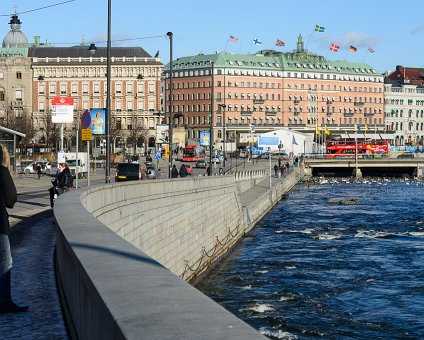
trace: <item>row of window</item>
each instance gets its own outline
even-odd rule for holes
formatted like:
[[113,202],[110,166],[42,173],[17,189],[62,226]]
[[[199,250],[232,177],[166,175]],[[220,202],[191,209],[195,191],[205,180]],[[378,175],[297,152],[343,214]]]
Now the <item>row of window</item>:
[[405,123],[405,124],[402,122],[391,122],[390,127],[391,125],[391,130],[396,131],[402,131],[405,127],[405,131],[423,131],[424,129],[424,122],[416,122],[414,125],[414,122]]
[[[132,82],[122,83],[112,82],[112,88],[115,94],[130,94],[134,93],[134,86]],[[60,94],[68,94],[68,83],[63,83],[58,86],[56,83],[50,83],[48,86],[48,92],[51,94],[57,94],[58,90],[60,91]],[[100,83],[94,83],[92,87],[92,93],[97,94],[102,94],[106,93],[106,82],[103,87]],[[79,83],[71,83],[71,94],[79,94]],[[45,94],[46,86],[42,83],[38,83],[38,94]],[[89,88],[90,88],[88,83],[82,83],[82,94],[89,94]],[[149,94],[155,94],[155,84],[151,82],[148,86],[148,90]],[[144,93],[145,84],[138,84],[136,89],[138,93]]]
[[[404,105],[404,101],[407,101],[407,105],[412,105],[414,104],[414,100],[410,99],[406,100],[402,99],[386,99],[385,102],[385,104],[399,105]],[[415,100],[415,105],[418,106],[424,106],[424,100]]]
[[[403,116],[404,111],[401,109],[393,109],[389,112],[386,112],[386,117],[391,117],[402,118]],[[415,114],[415,118],[423,118],[424,116],[424,110],[416,110]],[[409,110],[408,111],[408,118],[413,118],[413,110],[411,109]]]
[[[124,110],[129,112],[134,111],[144,111],[145,103],[144,101],[139,101],[135,103],[129,99],[124,103],[119,100],[115,100],[112,109],[119,112]],[[89,101],[82,101],[82,110],[87,110],[91,108],[101,108],[105,107],[105,103],[98,100],[94,100],[90,103]],[[38,112],[45,112],[47,107],[45,101],[38,101]],[[156,111],[155,101],[148,101],[148,111]],[[48,104],[51,105],[51,102]],[[137,105],[135,108],[136,103]]]

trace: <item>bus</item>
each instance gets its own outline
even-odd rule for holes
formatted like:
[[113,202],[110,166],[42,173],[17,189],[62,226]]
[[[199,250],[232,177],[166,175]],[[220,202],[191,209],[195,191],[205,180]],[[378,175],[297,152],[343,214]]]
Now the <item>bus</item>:
[[363,139],[351,139],[331,140],[326,143],[326,155],[325,155],[327,159],[348,158],[355,158],[356,149],[357,151],[357,158],[371,158],[388,157],[389,149],[389,141],[384,139],[380,140],[373,140],[367,139],[361,138]]
[[198,145],[187,145],[183,150],[183,161],[194,162],[200,159],[204,159],[205,157],[205,151],[203,147]]

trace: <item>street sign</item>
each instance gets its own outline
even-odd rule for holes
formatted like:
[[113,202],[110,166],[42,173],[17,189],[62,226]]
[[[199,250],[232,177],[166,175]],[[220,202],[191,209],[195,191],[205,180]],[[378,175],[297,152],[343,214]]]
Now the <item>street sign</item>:
[[160,155],[156,155],[156,160],[160,161],[159,160],[161,159],[161,156]]
[[91,124],[91,116],[89,110],[85,110],[83,114],[82,115],[81,121],[84,128],[89,128]]
[[161,158],[161,151],[159,148],[156,152],[156,160],[160,160]]
[[81,133],[82,138],[82,141],[89,141],[93,140],[92,134],[92,130],[88,128],[84,128],[86,129],[82,129],[82,135]]
[[92,152],[92,156],[95,158],[99,157],[101,153],[101,148],[96,147],[94,148],[93,148]]

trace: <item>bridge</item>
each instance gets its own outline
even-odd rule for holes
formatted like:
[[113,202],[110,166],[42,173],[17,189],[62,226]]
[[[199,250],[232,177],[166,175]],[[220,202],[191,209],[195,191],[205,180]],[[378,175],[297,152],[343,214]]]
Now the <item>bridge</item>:
[[372,159],[368,158],[358,158],[356,161],[355,158],[341,159],[311,158],[305,158],[305,169],[306,175],[340,175],[361,177],[362,176],[406,175],[415,176],[420,178],[424,177],[424,158],[403,159],[385,158]]

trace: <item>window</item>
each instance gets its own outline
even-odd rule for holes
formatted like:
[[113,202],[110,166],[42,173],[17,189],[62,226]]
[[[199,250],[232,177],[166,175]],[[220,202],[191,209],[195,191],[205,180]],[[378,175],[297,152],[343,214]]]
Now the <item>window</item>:
[[132,101],[128,101],[127,104],[127,111],[133,111],[133,102]]
[[115,108],[117,112],[118,110],[118,112],[122,110],[122,102],[120,101],[116,101],[115,106],[116,106]]
[[2,71],[0,71],[0,79],[4,79],[4,72]]
[[88,94],[88,84],[83,84],[83,92],[84,94]]
[[133,93],[133,84],[132,83],[128,83],[127,86],[127,93]]
[[154,93],[155,92],[154,89],[154,87],[155,89],[154,84],[149,84],[149,93]]
[[38,111],[40,112],[44,112],[45,110],[45,105],[44,101],[40,101],[38,104]]
[[121,83],[117,83],[115,86],[115,93],[119,93],[118,94],[122,93],[122,85]]
[[15,92],[15,97],[17,101],[22,101],[22,99],[23,91],[21,89],[17,89]]
[[53,93],[52,94],[56,93],[56,85],[54,84],[50,84],[49,87],[49,93]]
[[0,101],[3,101],[1,102],[5,101],[5,93],[2,89],[2,91],[0,91]]
[[72,84],[72,88],[71,89],[72,93],[76,94],[77,92],[77,88],[78,90],[77,84]]
[[66,84],[61,84],[60,87],[60,93],[62,94],[66,94]]
[[44,94],[45,90],[45,88],[44,84],[39,84],[38,87],[38,93],[40,94]]
[[137,92],[139,93],[143,93],[144,91],[144,84],[138,84],[137,87]]
[[16,78],[18,79],[22,79],[22,74],[19,70],[17,73],[16,71]]
[[94,93],[98,93],[96,94],[100,93],[100,84],[94,84]]

